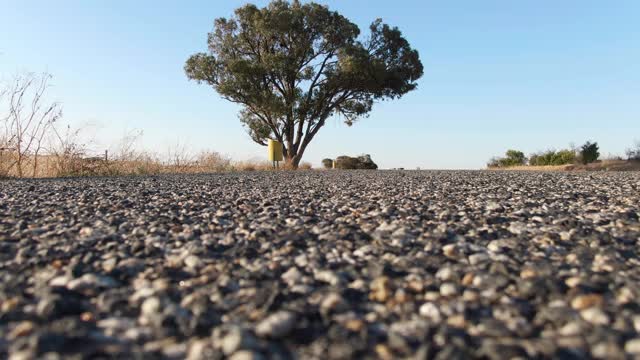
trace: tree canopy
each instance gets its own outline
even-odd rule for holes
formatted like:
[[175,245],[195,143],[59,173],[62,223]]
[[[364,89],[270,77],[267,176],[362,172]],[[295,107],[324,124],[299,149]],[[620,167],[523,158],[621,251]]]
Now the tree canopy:
[[240,119],[252,139],[259,144],[266,145],[267,139],[272,138],[283,142],[286,160],[296,167],[309,143],[330,116],[341,116],[348,126],[367,115],[376,101],[398,98],[417,87],[416,81],[423,75],[423,67],[417,51],[411,47],[398,28],[389,26],[378,19],[369,26],[370,34],[361,40],[359,27],[345,17],[323,5],[275,0],[262,9],[250,4],[238,8],[233,17],[215,19],[214,29],[208,36],[208,52],[194,54],[185,63],[185,72],[189,78],[212,86],[223,98],[242,105]]

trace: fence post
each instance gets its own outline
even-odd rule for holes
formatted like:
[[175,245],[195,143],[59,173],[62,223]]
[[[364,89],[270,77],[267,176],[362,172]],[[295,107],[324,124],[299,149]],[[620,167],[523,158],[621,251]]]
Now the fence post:
[[105,150],[104,155],[104,161],[107,162],[108,160],[108,150]]

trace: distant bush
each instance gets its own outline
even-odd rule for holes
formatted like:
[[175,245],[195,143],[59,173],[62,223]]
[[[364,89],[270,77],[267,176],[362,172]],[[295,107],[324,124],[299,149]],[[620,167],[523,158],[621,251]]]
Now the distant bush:
[[299,164],[299,169],[302,170],[309,170],[313,168],[311,163],[307,162],[303,162]]
[[580,154],[580,161],[584,164],[588,164],[597,161],[600,156],[599,149],[597,142],[592,142],[588,141],[581,147]]
[[378,167],[371,159],[370,155],[362,155],[357,157],[341,156],[337,157],[335,161],[335,165],[337,169],[377,169]]
[[322,160],[322,164],[325,169],[329,169],[333,168],[333,159],[326,158]]
[[628,160],[635,161],[640,161],[640,141],[637,141],[633,147],[626,150],[626,153]]
[[576,152],[572,150],[566,149],[557,151],[551,150],[536,154],[532,154],[529,158],[529,165],[534,166],[548,166],[559,165],[572,164],[576,162]]
[[198,172],[216,172],[229,171],[232,167],[230,158],[219,153],[214,151],[203,151],[196,157],[195,164],[198,168]]
[[504,158],[492,158],[487,165],[491,168],[498,168],[516,166],[520,166],[525,165],[527,159],[522,151],[514,150],[511,149],[506,152]]

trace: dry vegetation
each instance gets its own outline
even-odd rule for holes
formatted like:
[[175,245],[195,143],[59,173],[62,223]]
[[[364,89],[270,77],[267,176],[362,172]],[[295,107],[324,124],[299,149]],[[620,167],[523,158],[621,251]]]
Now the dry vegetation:
[[528,165],[516,166],[501,168],[487,168],[490,170],[505,171],[640,171],[640,161],[613,159],[615,160],[604,160],[588,164],[571,164],[552,166],[532,166]]
[[[228,157],[214,151],[204,151],[194,155],[185,145],[179,143],[169,148],[164,155],[138,150],[138,142],[142,135],[142,131],[134,131],[125,135],[112,149],[98,156],[91,156],[90,144],[81,137],[82,129],[63,128],[59,123],[62,116],[62,109],[58,102],[51,101],[46,97],[51,75],[27,73],[15,76],[11,82],[4,85],[0,84],[0,177],[32,177],[36,178],[55,177],[86,176],[136,175],[170,173],[209,173],[214,172],[272,170],[272,164],[267,161],[244,161],[234,162]],[[311,169],[311,163],[301,163],[300,169]]]
[[[51,177],[100,176],[135,175],[168,174],[189,174],[240,171],[261,171],[272,170],[272,164],[267,161],[242,161],[234,162],[229,158],[215,152],[204,152],[191,159],[179,163],[163,160],[153,154],[143,153],[136,154],[130,158],[121,158],[110,160],[98,157],[88,157],[65,155],[39,155],[37,159],[38,166],[32,167],[36,160],[33,156],[25,157],[23,164],[31,170],[23,173],[22,177],[46,178]],[[1,177],[19,177],[15,164],[15,155],[4,151],[0,157]],[[299,169],[310,169],[311,165],[307,163]]]

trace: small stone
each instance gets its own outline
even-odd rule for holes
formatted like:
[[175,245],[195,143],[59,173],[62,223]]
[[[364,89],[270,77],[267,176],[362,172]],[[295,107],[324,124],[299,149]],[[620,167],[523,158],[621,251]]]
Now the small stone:
[[455,295],[458,293],[458,289],[456,285],[452,283],[445,283],[440,286],[440,293],[441,295],[446,297]]
[[636,296],[628,287],[624,287],[620,289],[616,295],[616,302],[620,304],[627,304],[632,302],[636,300]]
[[538,274],[536,270],[532,268],[524,268],[520,273],[520,277],[523,279],[527,279],[534,278],[539,275]]
[[586,295],[581,295],[577,296],[571,301],[571,305],[573,309],[579,310],[583,310],[592,307],[601,307],[603,303],[603,299],[601,295],[595,294],[590,294]]
[[8,312],[16,308],[20,302],[20,299],[16,297],[13,297],[3,301],[1,299],[0,302],[0,310],[2,310],[2,312]]
[[457,274],[449,267],[443,267],[437,271],[435,275],[437,279],[438,279],[442,281],[457,281],[459,278]]
[[234,326],[224,330],[217,328],[214,332],[213,336],[214,340],[219,342],[219,346],[224,354],[228,356],[240,350],[252,350],[258,348],[257,340],[247,331],[237,326]]
[[187,268],[191,270],[198,270],[204,266],[204,264],[200,258],[198,256],[194,255],[189,255],[184,259],[184,263]]
[[608,325],[610,321],[609,316],[605,312],[600,309],[596,307],[591,307],[581,311],[580,314],[583,319],[593,324],[598,325]]
[[135,327],[135,322],[132,320],[127,318],[111,317],[97,321],[96,326],[104,331],[107,336],[114,336],[119,335],[130,329]]
[[460,328],[464,328],[466,325],[466,321],[463,315],[455,315],[448,318],[447,319],[447,324],[454,327]]
[[369,295],[369,299],[374,301],[381,302],[385,302],[391,295],[390,282],[389,278],[385,277],[380,277],[373,280],[371,284],[371,291]]
[[439,323],[443,320],[442,319],[441,313],[439,309],[434,303],[428,302],[420,306],[419,310],[419,314],[434,323]]
[[463,292],[462,299],[466,302],[474,302],[479,300],[480,298],[480,296],[478,292],[473,290],[466,290]]
[[213,357],[213,350],[210,346],[210,342],[207,340],[196,340],[191,342],[188,348],[186,360],[204,360],[209,359]]
[[349,330],[354,332],[358,332],[362,330],[365,326],[365,322],[359,319],[351,319],[347,321],[346,321],[344,325],[345,328]]
[[591,353],[594,358],[601,359],[624,359],[624,352],[617,343],[609,341],[604,342],[600,342],[592,346]]
[[640,355],[640,338],[636,338],[627,341],[624,348],[627,353],[634,355]]
[[640,333],[640,315],[634,315],[632,319],[633,325],[636,332]]
[[491,201],[487,203],[485,209],[491,212],[498,212],[504,210],[504,209],[499,203]]
[[583,327],[578,322],[572,321],[573,322],[569,322],[559,329],[559,334],[563,336],[574,336],[579,335],[583,332]]
[[581,278],[576,276],[572,276],[574,277],[570,277],[565,280],[565,284],[570,288],[574,288],[580,284],[581,280]]
[[483,264],[491,260],[488,254],[484,253],[477,253],[472,255],[468,258],[470,264],[473,265],[478,265]]
[[416,293],[420,293],[424,291],[424,285],[422,281],[414,280],[412,280],[407,283],[407,288],[413,292]]
[[389,348],[389,347],[383,344],[377,344],[375,347],[375,351],[379,358],[383,360],[392,360],[395,358],[392,352]]
[[84,313],[80,314],[80,319],[85,322],[91,322],[95,321],[95,316],[90,312],[82,312]]
[[340,283],[340,279],[334,272],[326,270],[324,270],[316,273],[315,274],[315,280],[330,284],[330,285],[335,286],[339,284]]
[[161,302],[159,298],[157,297],[152,297],[148,298],[142,303],[141,308],[141,315],[148,317],[149,317],[153,316],[161,311]]
[[287,335],[295,326],[296,317],[294,313],[287,311],[280,311],[268,316],[256,326],[256,332],[260,337],[280,338]]
[[465,274],[461,282],[462,285],[464,286],[468,286],[472,285],[474,277],[474,274],[472,273],[469,273]]
[[84,228],[80,229],[79,234],[82,237],[90,237],[93,233],[94,232],[93,228],[89,227],[82,227]]
[[20,323],[9,333],[8,338],[11,340],[15,339],[19,337],[30,335],[33,331],[35,327],[34,323],[30,321],[24,321]]
[[461,253],[456,244],[447,244],[442,247],[443,254],[448,258],[453,259],[458,259],[461,255]]
[[75,279],[68,282],[67,287],[71,290],[82,292],[90,290],[94,290],[101,289],[117,287],[119,285],[117,281],[110,277],[106,276],[102,276],[94,274],[88,273],[90,274],[85,274],[79,278]]
[[300,254],[302,255],[298,255],[294,260],[295,264],[300,267],[303,268],[304,268],[309,264],[307,255],[305,254]]
[[265,359],[265,357],[259,353],[253,351],[243,350],[235,353],[229,357],[229,360],[261,360]]
[[348,305],[343,298],[339,294],[335,293],[331,293],[325,297],[322,301],[320,307],[321,313],[327,314],[331,312],[340,312],[344,311],[348,309]]
[[283,280],[290,286],[292,286],[298,283],[299,283],[302,278],[302,273],[295,267],[291,268],[281,275],[282,280]]
[[427,301],[434,301],[438,300],[441,296],[439,291],[429,291],[424,294],[424,299]]
[[102,262],[102,269],[106,272],[108,273],[113,271],[116,267],[118,260],[117,258],[110,258]]

